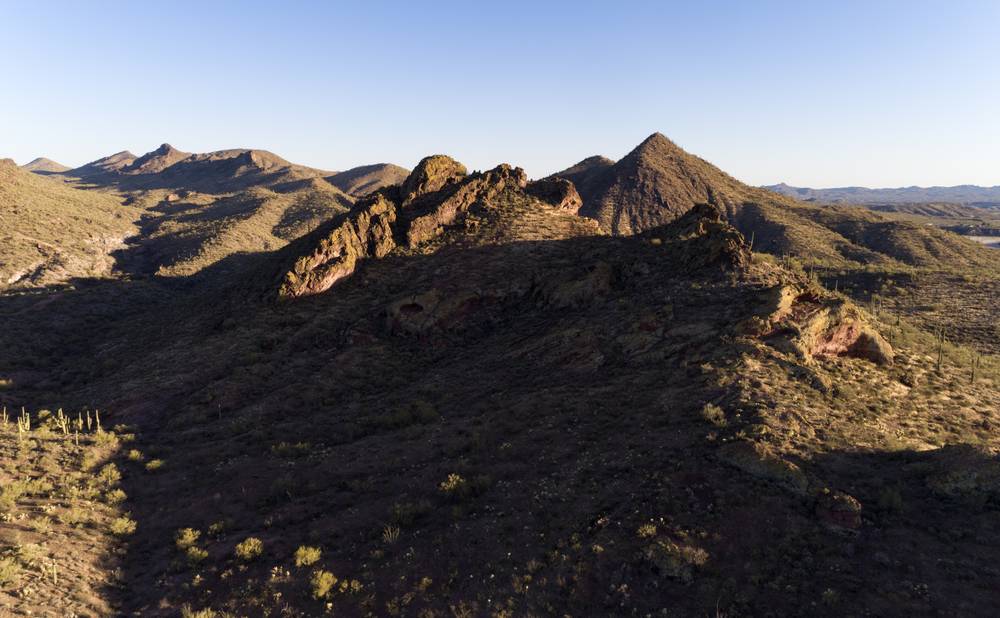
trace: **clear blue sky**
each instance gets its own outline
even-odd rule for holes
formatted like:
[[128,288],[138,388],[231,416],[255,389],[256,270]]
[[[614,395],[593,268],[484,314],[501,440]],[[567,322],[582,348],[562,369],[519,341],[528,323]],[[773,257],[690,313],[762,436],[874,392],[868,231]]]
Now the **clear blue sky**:
[[381,160],[411,166],[425,154],[444,152],[479,170],[503,161],[524,166],[533,177],[556,171],[594,153],[619,158],[655,130],[753,185],[784,181],[805,186],[1000,183],[1000,3],[995,0],[940,2],[585,2],[248,2],[52,2],[0,0],[0,154],[22,162],[44,155],[74,166],[124,148],[140,154],[166,141],[185,151],[205,151],[233,147],[265,148],[298,163],[335,170]]

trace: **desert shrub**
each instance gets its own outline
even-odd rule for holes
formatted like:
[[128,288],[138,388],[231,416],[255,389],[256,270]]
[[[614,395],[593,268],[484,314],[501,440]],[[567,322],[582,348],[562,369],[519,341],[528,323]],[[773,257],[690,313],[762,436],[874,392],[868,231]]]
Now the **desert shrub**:
[[127,454],[127,460],[135,462],[141,462],[144,458],[142,452],[136,449],[131,449]]
[[17,500],[22,496],[28,492],[29,486],[27,482],[23,481],[13,481],[4,485],[0,492],[0,511],[7,511],[13,509],[16,505]]
[[391,517],[393,522],[402,526],[407,526],[428,514],[432,508],[430,501],[426,500],[421,500],[415,503],[408,502],[394,504],[391,511]]
[[459,501],[482,494],[491,485],[491,478],[485,475],[478,475],[470,480],[456,473],[450,473],[446,479],[439,484],[439,491],[452,500]]
[[208,558],[208,551],[196,546],[191,546],[186,549],[185,554],[190,565],[194,566],[202,562]]
[[888,513],[900,513],[903,509],[903,500],[900,491],[896,488],[884,488],[880,493],[877,504],[879,509]]
[[184,605],[181,609],[181,618],[228,618],[231,614],[217,612],[209,608],[199,610],[195,610],[190,607],[190,605]]
[[222,536],[229,527],[229,523],[224,520],[220,520],[209,525],[207,531],[209,536],[216,538]]
[[382,530],[382,539],[385,544],[393,544],[399,539],[401,531],[399,527],[391,524],[389,525],[385,525]]
[[147,471],[155,472],[161,470],[165,463],[162,459],[152,459],[146,463],[145,467]]
[[253,561],[263,554],[263,542],[259,539],[255,537],[249,537],[235,546],[235,554],[238,559],[245,562]]
[[178,549],[185,550],[195,545],[200,537],[200,531],[192,528],[181,528],[175,534],[175,543]]
[[117,505],[122,503],[127,499],[127,495],[122,489],[117,488],[109,491],[105,493],[105,501],[110,505]]
[[21,569],[18,563],[13,558],[0,558],[0,588],[5,588],[12,584],[16,583]]
[[458,494],[464,491],[467,485],[467,481],[460,475],[456,473],[451,473],[445,480],[440,483],[439,490],[443,493],[450,495]]
[[73,526],[78,526],[86,522],[88,518],[87,514],[83,509],[77,508],[69,508],[59,513],[59,520],[66,524]]
[[137,525],[135,521],[131,519],[127,516],[116,517],[109,525],[109,529],[112,534],[116,536],[123,537],[132,535],[135,532]]
[[20,564],[30,568],[38,565],[45,554],[43,548],[39,544],[31,543],[14,545],[12,555]]
[[121,479],[121,473],[113,463],[109,463],[101,468],[96,477],[98,483],[108,488],[110,488],[119,483]]
[[307,442],[300,442],[292,444],[288,442],[283,441],[276,444],[272,445],[271,450],[272,454],[280,457],[289,458],[294,458],[303,457],[309,454],[311,448],[311,444]]
[[44,516],[31,520],[29,524],[32,529],[39,534],[46,535],[52,531],[52,520],[49,518]]
[[321,551],[319,548],[308,546],[301,546],[295,551],[294,558],[296,567],[310,566],[318,562],[321,556]]
[[725,427],[727,423],[726,417],[724,411],[718,406],[711,403],[706,403],[701,410],[701,417],[716,427]]
[[323,599],[328,597],[332,591],[338,580],[334,574],[328,571],[322,570],[317,570],[313,572],[310,581],[312,590],[312,594],[315,599]]

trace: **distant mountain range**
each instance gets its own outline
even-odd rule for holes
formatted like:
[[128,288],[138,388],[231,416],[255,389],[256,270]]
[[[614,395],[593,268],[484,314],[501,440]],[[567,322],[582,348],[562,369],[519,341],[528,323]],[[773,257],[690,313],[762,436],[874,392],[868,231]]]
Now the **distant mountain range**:
[[1000,207],[1000,186],[984,187],[973,185],[963,185],[948,187],[909,187],[872,189],[864,187],[847,187],[820,189],[796,187],[782,183],[763,187],[769,190],[802,200],[826,203],[844,203],[861,205],[911,203],[948,203],[988,207]]
[[95,185],[112,185],[121,190],[182,189],[213,193],[238,191],[263,186],[294,191],[310,181],[322,181],[351,196],[361,196],[383,187],[401,182],[410,171],[392,164],[382,163],[362,166],[339,172],[332,172],[294,164],[268,151],[255,149],[234,149],[198,154],[183,152],[166,143],[141,157],[125,150],[72,169],[46,158],[38,158],[23,166],[24,170],[47,175],[61,175],[82,180]]

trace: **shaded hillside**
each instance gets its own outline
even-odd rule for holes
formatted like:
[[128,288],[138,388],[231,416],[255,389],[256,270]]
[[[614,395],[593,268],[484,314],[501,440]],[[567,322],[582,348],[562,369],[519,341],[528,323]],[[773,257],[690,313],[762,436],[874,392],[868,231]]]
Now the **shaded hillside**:
[[0,287],[44,285],[61,282],[73,277],[95,277],[108,275],[114,262],[109,252],[122,246],[123,239],[134,231],[133,220],[139,215],[136,211],[121,205],[121,200],[109,195],[78,190],[19,168],[10,159],[1,159],[0,164]]
[[401,184],[409,174],[409,170],[396,165],[383,163],[358,167],[326,177],[326,180],[347,194],[357,197],[366,195],[384,187]]
[[[747,241],[710,205],[695,206],[673,223],[628,236],[601,235],[594,221],[576,216],[550,187],[529,184],[521,171],[506,165],[475,175],[443,156],[423,161],[400,189],[384,189],[277,254],[254,256],[245,277],[233,277],[223,262],[205,272],[232,287],[198,286],[163,295],[152,281],[127,281],[50,297],[0,299],[0,311],[14,327],[0,331],[0,377],[12,376],[0,399],[6,405],[100,407],[116,438],[124,502],[118,506],[135,523],[108,597],[116,613],[170,616],[209,608],[238,615],[649,615],[666,608],[679,615],[985,615],[995,606],[996,520],[1000,403],[995,364],[970,379],[967,351],[949,347],[936,367],[934,341],[891,320],[887,324],[791,270],[751,254]],[[71,525],[59,519],[49,525],[61,535]],[[19,505],[30,523],[42,516]],[[80,328],[99,318],[100,330]],[[271,291],[262,301],[253,286]]]
[[20,167],[27,171],[44,174],[47,173],[61,173],[72,169],[68,167],[47,158],[41,157],[35,159],[28,163]]
[[1000,207],[1000,186],[986,187],[971,185],[964,185],[948,187],[911,187],[872,189],[864,187],[849,187],[818,189],[791,186],[782,183],[765,187],[770,190],[798,199],[826,203],[870,204],[915,203],[947,203],[989,207],[993,208]]

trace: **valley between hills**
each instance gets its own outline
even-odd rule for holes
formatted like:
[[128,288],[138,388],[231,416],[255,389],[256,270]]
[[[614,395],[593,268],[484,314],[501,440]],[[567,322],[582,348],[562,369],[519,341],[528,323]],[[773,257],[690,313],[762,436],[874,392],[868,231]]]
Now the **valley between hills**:
[[0,613],[19,616],[804,616],[986,616],[1000,604],[1000,304],[1000,251],[960,234],[990,236],[995,212],[964,203],[849,203],[787,188],[750,187],[656,132],[618,160],[596,155],[538,180],[511,164],[474,172],[449,156],[431,154],[411,171],[385,162],[336,172],[294,164],[268,151],[245,149],[190,154],[166,144],[140,157],[123,151],[73,169],[42,157],[24,166],[0,159]]

